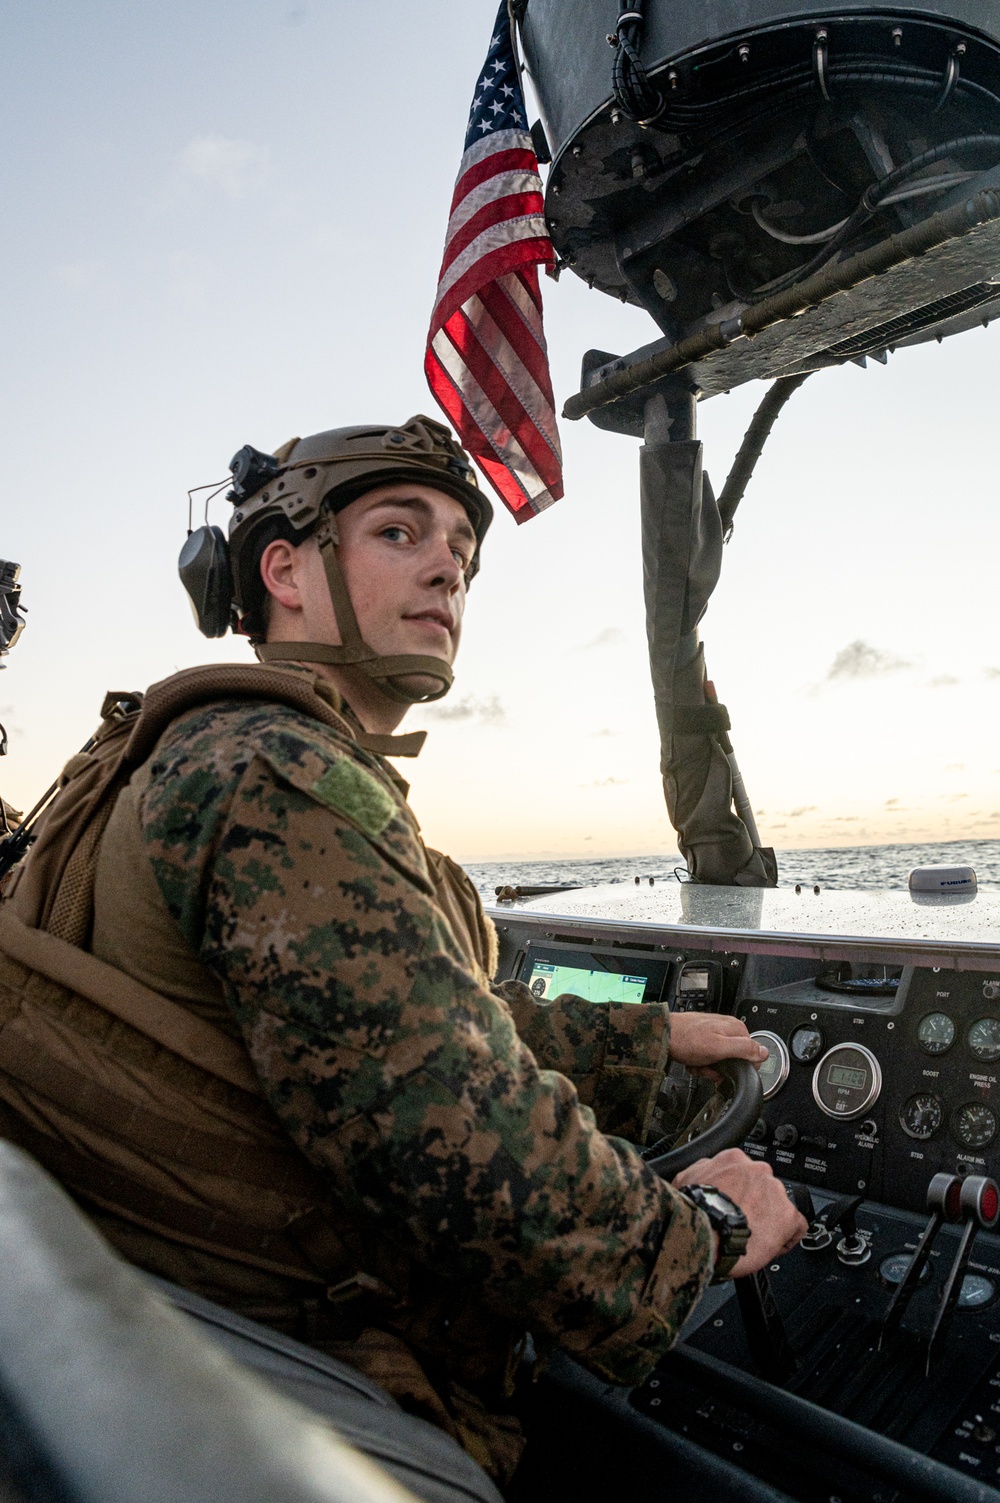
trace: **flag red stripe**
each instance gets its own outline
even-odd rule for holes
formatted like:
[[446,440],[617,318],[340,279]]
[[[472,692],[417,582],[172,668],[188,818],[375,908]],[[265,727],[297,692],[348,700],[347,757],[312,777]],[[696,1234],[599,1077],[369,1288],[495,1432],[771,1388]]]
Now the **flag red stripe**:
[[485,455],[477,460],[519,524],[538,514],[545,507],[540,507],[523,493],[516,481],[501,463]]
[[[444,380],[450,382],[462,405],[462,411],[471,420],[458,430],[477,460],[487,459],[500,464],[533,505],[548,489],[518,440],[477,382],[447,333],[440,333],[431,351],[431,357],[438,362]],[[440,349],[443,340],[447,351]],[[445,410],[454,409],[450,403]]]
[[449,214],[449,219],[469,191],[481,183],[502,172],[527,171],[537,174],[538,166],[534,152],[528,149],[511,149],[492,154],[474,165],[458,177]]
[[537,510],[514,474],[495,457],[495,451],[458,390],[450,374],[441,363],[434,351],[429,348],[425,362],[425,373],[432,392],[458,433],[463,443],[486,473],[508,507],[516,513],[526,508],[532,516]]
[[486,255],[452,285],[434,310],[430,333],[431,339],[454,312],[490,281],[515,271],[528,257],[533,262],[549,263],[556,258],[550,239],[534,237],[498,247]]
[[463,311],[485,355],[501,373],[551,449],[558,453],[559,443],[554,417],[552,395],[537,384],[523,358],[522,346],[529,344],[537,351],[535,340],[526,330],[521,316],[507,307],[506,323],[499,323],[494,319],[477,293],[464,307]]
[[[519,356],[532,379],[548,400],[550,406],[554,406],[546,349],[539,341],[542,334],[541,328],[531,329],[504,289],[502,284],[494,281],[480,289],[478,295],[493,320],[517,348]],[[513,335],[508,327],[515,318],[520,326],[517,335]]]
[[441,269],[442,276],[457,258],[483,231],[507,220],[544,214],[544,202],[540,192],[531,192],[506,195],[484,205],[459,229],[447,244]]
[[470,372],[515,437],[541,479],[550,490],[559,480],[559,462],[530,414],[522,404],[487,351],[480,344],[473,326],[461,309],[444,327],[444,331],[469,368]]

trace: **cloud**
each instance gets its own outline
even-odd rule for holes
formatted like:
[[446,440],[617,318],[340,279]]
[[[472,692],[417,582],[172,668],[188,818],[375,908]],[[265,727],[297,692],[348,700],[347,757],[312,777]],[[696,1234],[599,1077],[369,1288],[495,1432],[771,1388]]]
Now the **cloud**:
[[827,676],[827,680],[868,678],[885,675],[911,666],[906,660],[899,658],[860,639],[856,639],[837,654]]
[[965,770],[966,764],[953,763],[945,765],[945,771],[950,772],[960,772]]
[[580,786],[597,788],[615,786],[621,786],[627,783],[629,779],[622,779],[610,776],[603,779],[596,780],[592,783]]
[[899,805],[899,798],[892,798],[885,801],[885,808],[891,808]]
[[579,647],[578,651],[587,651],[615,645],[624,639],[626,633],[619,627],[608,627],[599,632],[595,638]]
[[956,677],[948,674],[944,674],[935,677],[929,680],[929,686],[934,688],[951,687],[959,684],[960,680]]
[[984,669],[984,675],[990,679],[1000,679],[1000,667],[989,666]]
[[612,737],[618,733],[609,728],[603,728],[590,734],[595,738],[599,738]]
[[429,707],[427,714],[438,720],[454,722],[475,722],[489,726],[498,726],[506,723],[506,712],[498,696],[494,695],[487,699],[482,700],[470,695],[453,704]]
[[794,819],[799,818],[811,812],[815,812],[818,806],[803,806],[787,812],[786,817]]
[[228,197],[235,199],[242,197],[265,175],[270,159],[267,150],[250,142],[217,135],[208,135],[193,138],[178,155],[176,165],[180,177],[189,182],[221,189]]

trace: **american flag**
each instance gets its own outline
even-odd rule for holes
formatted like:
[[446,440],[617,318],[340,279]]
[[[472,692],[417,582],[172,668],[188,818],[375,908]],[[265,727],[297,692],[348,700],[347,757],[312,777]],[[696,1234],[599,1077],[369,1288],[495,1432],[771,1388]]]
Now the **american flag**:
[[538,265],[555,263],[555,253],[545,224],[538,162],[528,130],[507,2],[502,2],[486,63],[472,104],[463,157],[451,207],[445,250],[424,365],[432,392],[463,441],[519,523],[530,518],[563,496],[561,452],[543,327]]

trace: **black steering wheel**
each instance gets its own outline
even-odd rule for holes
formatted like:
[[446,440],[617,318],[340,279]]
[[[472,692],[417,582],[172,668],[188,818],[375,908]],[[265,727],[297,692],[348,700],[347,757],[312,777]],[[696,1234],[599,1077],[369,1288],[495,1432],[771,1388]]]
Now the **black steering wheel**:
[[689,1141],[647,1161],[650,1167],[662,1177],[669,1180],[699,1159],[710,1157],[727,1148],[739,1146],[748,1136],[760,1116],[763,1100],[763,1090],[758,1070],[748,1060],[733,1059],[716,1062],[711,1068],[721,1077],[719,1093],[728,1100],[724,1110],[707,1128]]

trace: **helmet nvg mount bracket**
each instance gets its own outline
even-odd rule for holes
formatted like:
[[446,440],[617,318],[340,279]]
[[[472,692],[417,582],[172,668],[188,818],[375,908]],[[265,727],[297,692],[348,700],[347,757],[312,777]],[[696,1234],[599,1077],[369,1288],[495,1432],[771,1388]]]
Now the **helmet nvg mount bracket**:
[[[426,702],[442,697],[452,685],[452,670],[444,659],[416,654],[382,656],[364,642],[337,555],[338,542],[337,513],[369,491],[385,485],[409,482],[430,486],[452,496],[464,507],[476,534],[476,551],[465,576],[468,583],[478,570],[480,546],[492,519],[491,503],[479,489],[468,457],[443,424],[419,415],[398,428],[365,426],[332,430],[286,443],[271,456],[246,445],[231,460],[233,485],[227,496],[234,506],[227,542],[220,528],[207,525],[190,533],[179,558],[179,572],[203,635],[220,638],[230,628],[246,632],[254,595],[259,591],[259,559],[255,546],[263,529],[280,521],[285,537],[317,535],[341,643],[264,643],[258,630],[248,631],[261,660],[329,663],[354,668],[377,682],[383,693],[400,703]],[[412,690],[406,679],[428,678],[440,686],[430,693]]]

